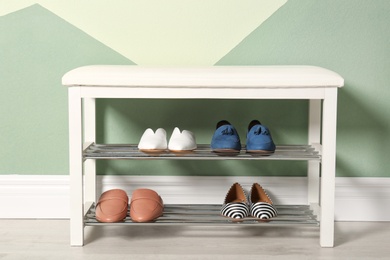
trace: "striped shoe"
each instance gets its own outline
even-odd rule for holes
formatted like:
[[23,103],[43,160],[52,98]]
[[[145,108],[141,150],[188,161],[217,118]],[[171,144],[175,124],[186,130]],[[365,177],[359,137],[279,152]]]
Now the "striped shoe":
[[247,198],[245,192],[239,183],[234,183],[229,190],[225,198],[224,204],[222,205],[221,214],[222,216],[232,218],[236,220],[240,220],[243,219],[249,215],[249,208]]
[[271,218],[277,216],[277,211],[268,195],[265,191],[258,183],[254,183],[250,191],[250,197],[249,195],[250,205],[250,214],[251,216],[259,219],[266,220]]

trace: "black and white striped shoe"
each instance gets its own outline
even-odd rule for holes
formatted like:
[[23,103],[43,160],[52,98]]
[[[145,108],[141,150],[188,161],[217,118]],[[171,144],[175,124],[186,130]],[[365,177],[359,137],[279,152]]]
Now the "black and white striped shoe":
[[259,219],[266,220],[271,218],[277,216],[277,211],[268,195],[265,191],[258,183],[254,183],[250,191],[250,197],[249,195],[250,205],[250,214],[251,216]]
[[222,205],[221,214],[223,216],[231,218],[238,220],[243,219],[249,215],[249,208],[247,198],[245,192],[239,183],[234,183],[229,190],[225,198],[224,204]]

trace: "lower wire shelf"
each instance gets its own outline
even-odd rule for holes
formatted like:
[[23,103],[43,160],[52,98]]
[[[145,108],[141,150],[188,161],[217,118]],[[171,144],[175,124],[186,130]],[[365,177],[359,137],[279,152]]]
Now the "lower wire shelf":
[[109,223],[102,223],[97,221],[95,217],[95,206],[93,204],[85,216],[85,220],[84,221],[86,226],[124,225],[216,225],[230,225],[234,224],[241,225],[300,225],[319,226],[319,222],[308,205],[276,205],[278,212],[278,216],[266,221],[260,221],[257,219],[249,216],[242,221],[234,221],[230,218],[226,218],[220,215],[220,211],[221,205],[207,204],[171,204],[165,205],[163,215],[154,221],[145,223],[132,222],[132,221],[128,214],[125,220],[121,222]]

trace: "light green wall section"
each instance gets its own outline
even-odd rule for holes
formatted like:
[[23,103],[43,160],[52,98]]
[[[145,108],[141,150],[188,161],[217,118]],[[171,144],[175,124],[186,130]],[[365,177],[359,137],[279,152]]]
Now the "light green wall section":
[[39,4],[119,53],[140,65],[212,65],[222,57],[271,15],[288,0],[214,0],[210,1],[188,0],[116,0],[112,2],[105,0],[82,1],[78,0],[8,0],[4,0],[0,7],[0,15],[17,10],[35,3]]
[[[237,46],[226,49],[214,57],[222,57],[216,65],[291,64],[306,64],[322,66],[340,73],[346,80],[346,86],[339,91],[339,106],[337,156],[337,176],[390,177],[388,157],[390,126],[389,114],[390,60],[389,46],[390,2],[385,0],[368,1],[360,0],[327,1],[289,0],[268,19],[248,35],[249,30],[240,36],[249,35],[240,42],[236,37]],[[108,46],[79,28],[39,5],[32,6],[0,17],[0,106],[0,174],[68,174],[67,119],[67,96],[65,87],[61,86],[61,77],[66,71],[79,66],[90,64],[134,64],[135,60],[123,55],[112,46]],[[264,101],[260,102],[224,100],[215,101],[185,100],[98,100],[98,141],[109,143],[137,143],[145,128],[165,127],[169,135],[175,126],[194,131],[199,143],[209,143],[217,121],[223,118],[231,121],[239,131],[242,141],[245,142],[245,130],[250,120],[257,118],[270,127],[276,143],[304,143],[307,135],[307,101]],[[150,161],[146,162],[122,161],[99,161],[98,170],[100,174],[130,174],[134,173],[176,175],[305,175],[305,162],[236,162]],[[141,54],[149,59],[148,64],[172,64],[173,60],[157,55],[145,48]],[[201,49],[193,48],[198,42],[194,41],[187,51],[200,58],[200,63],[208,64],[211,60]],[[240,24],[240,19],[234,18],[222,29],[227,31]],[[171,48],[182,48],[180,42],[173,42]],[[191,65],[186,56],[180,63]],[[225,49],[228,44],[220,43]],[[162,52],[158,48],[152,51]],[[152,28],[147,33],[154,33]],[[215,17],[223,16],[219,13]]]

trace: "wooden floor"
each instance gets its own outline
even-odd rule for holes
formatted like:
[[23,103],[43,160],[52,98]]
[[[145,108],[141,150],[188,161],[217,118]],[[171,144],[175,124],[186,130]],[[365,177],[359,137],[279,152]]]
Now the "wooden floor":
[[335,227],[335,248],[320,248],[319,243],[319,229],[315,227],[280,227],[264,226],[255,228],[234,226],[230,227],[214,227],[200,226],[194,227],[174,226],[149,226],[115,227],[111,226],[97,227],[87,227],[85,237],[86,243],[84,247],[69,247],[69,220],[0,220],[0,260],[14,259],[33,260],[57,259],[61,260],[68,259],[76,260],[81,259],[108,260],[134,259],[138,260],[147,259],[225,259],[260,259],[264,260],[277,259],[301,260],[306,259],[390,259],[390,222],[336,222]]

